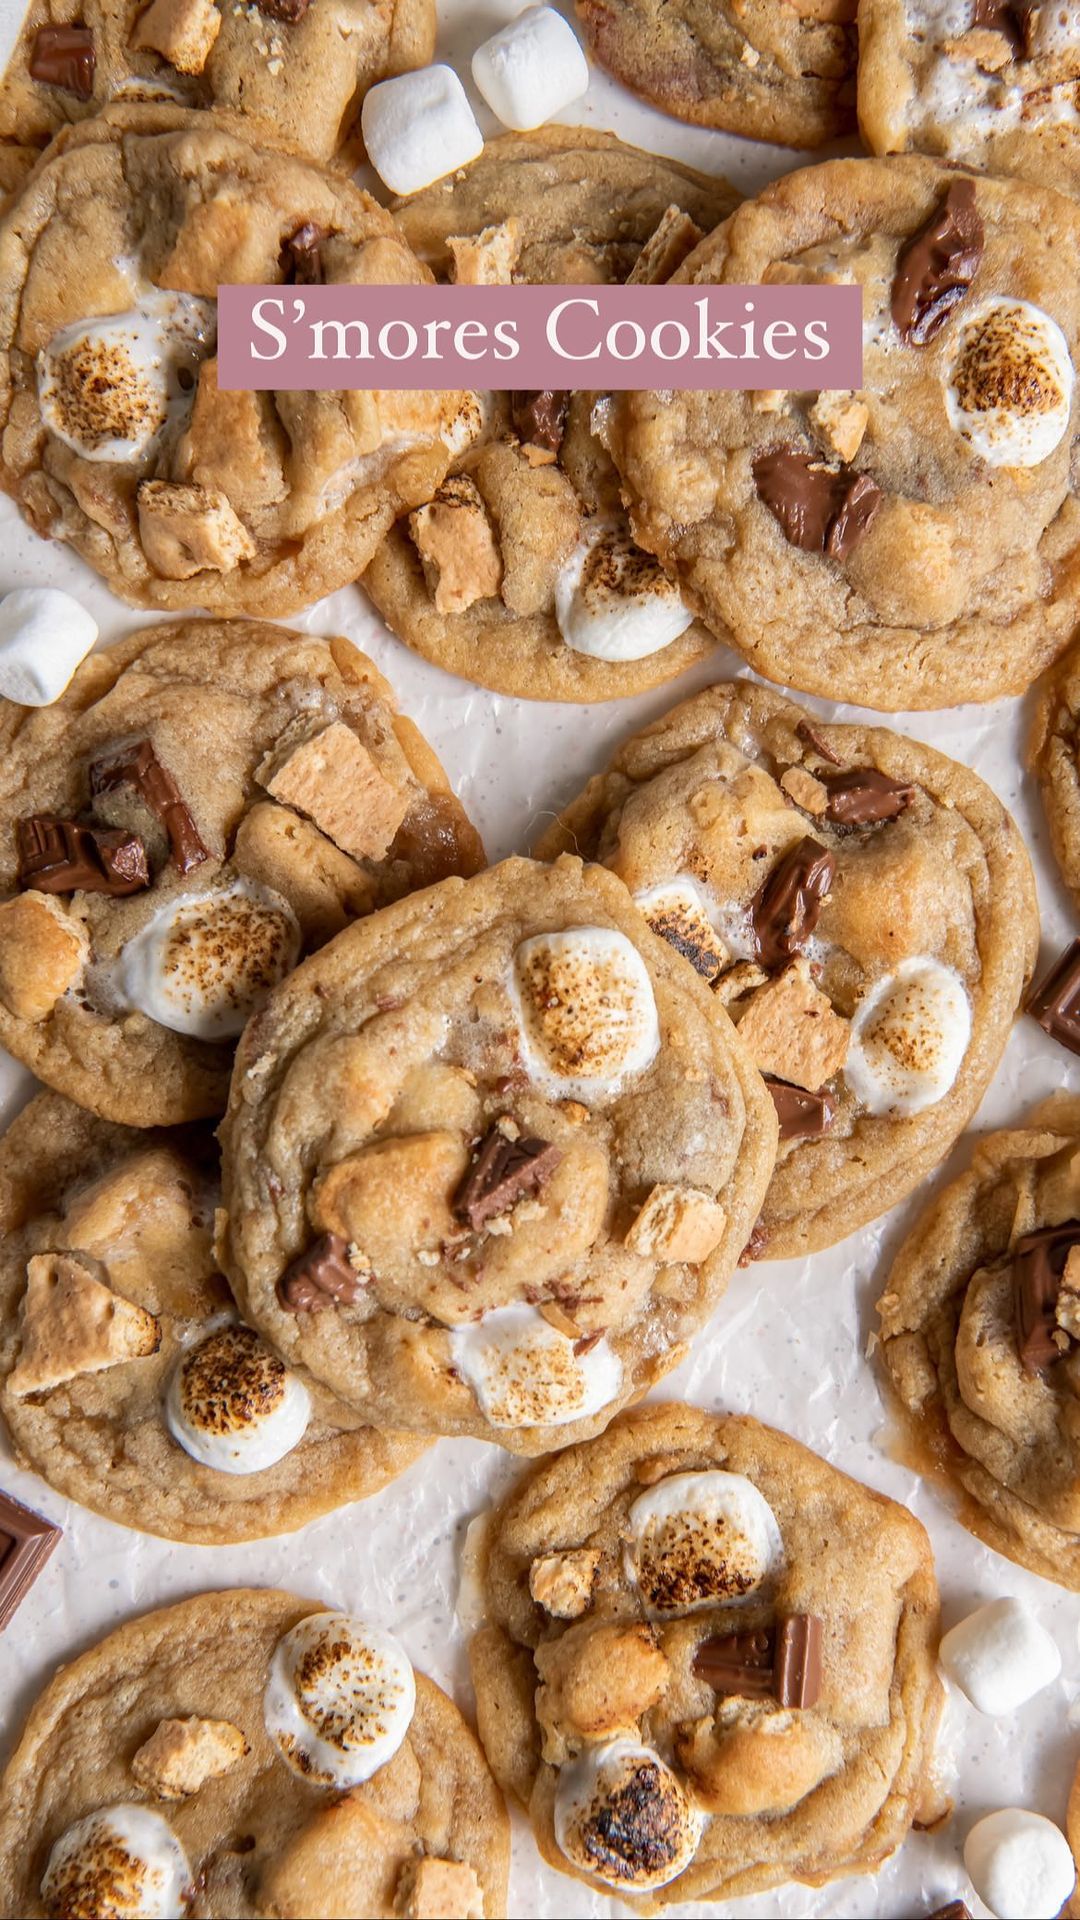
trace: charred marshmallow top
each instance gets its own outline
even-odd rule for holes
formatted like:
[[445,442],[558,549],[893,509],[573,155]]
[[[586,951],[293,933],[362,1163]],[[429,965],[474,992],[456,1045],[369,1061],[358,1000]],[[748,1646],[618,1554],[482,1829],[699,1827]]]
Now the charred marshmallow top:
[[144,1806],[122,1803],[89,1814],[66,1830],[53,1847],[40,1889],[47,1913],[53,1916],[99,1915],[101,1920],[178,1920],[187,1910],[192,1888],[192,1872],[176,1835],[163,1817]]
[[251,1328],[229,1324],[209,1334],[181,1358],[169,1382],[165,1405],[166,1421],[173,1438],[195,1461],[224,1473],[243,1475],[273,1467],[301,1441],[312,1413],[310,1395],[298,1377],[289,1371]]
[[71,450],[87,460],[112,463],[137,462],[150,453],[167,423],[187,412],[196,382],[196,369],[216,331],[214,303],[187,294],[152,290],[130,312],[75,323],[56,332],[38,358],[38,393],[44,423]]
[[413,1669],[402,1647],[392,1636],[342,1612],[325,1611],[304,1618],[282,1638],[274,1652],[263,1704],[267,1730],[290,1767],[304,1778],[322,1786],[344,1789],[361,1785],[390,1760],[404,1741],[414,1713],[416,1693]]
[[693,1805],[677,1777],[652,1748],[625,1737],[588,1748],[575,1762],[560,1768],[554,1806],[555,1837],[560,1850],[573,1865],[617,1891],[635,1895],[662,1887],[690,1866],[700,1842],[706,1817]]
[[604,927],[579,927],[537,935],[522,942],[515,952],[509,991],[520,1023],[527,1060],[538,1082],[546,1083],[557,1097],[574,1097],[587,1104],[614,1096],[627,1076],[648,1068],[659,1049],[661,1028],[647,966],[624,933]]
[[583,1348],[547,1322],[536,1309],[526,1305],[513,1305],[488,1312],[481,1321],[456,1328],[449,1334],[454,1367],[471,1389],[491,1426],[507,1428],[564,1424],[593,1415],[617,1397],[622,1383],[622,1365],[605,1337]]
[[235,1037],[296,960],[301,940],[292,909],[278,893],[243,879],[228,887],[196,894],[182,894],[167,902],[125,947],[117,966],[117,984],[122,1001],[161,1025],[202,1040],[217,1041]]
[[944,1098],[954,1084],[970,1042],[972,1019],[970,1002],[959,975],[933,958],[915,957],[904,961],[870,987],[855,1012],[844,1074],[854,1095],[871,1114],[907,1117],[917,1114]]
[[662,1480],[635,1500],[628,1514],[630,1536],[624,1550],[627,1575],[651,1614],[682,1614],[723,1603],[737,1602],[754,1593],[783,1560],[782,1540],[773,1511],[754,1484],[742,1475],[713,1470],[675,1474]]
[[591,528],[560,571],[555,583],[555,612],[562,638],[572,649],[609,662],[637,660],[656,653],[676,640],[692,624],[693,614],[686,608],[676,585],[668,579],[656,561],[637,547],[625,529],[603,526]]
[[949,421],[955,432],[989,465],[1028,467],[1039,465],[1055,451],[1068,429],[1075,376],[1066,339],[1056,320],[1030,303],[1000,296],[986,299],[958,324],[956,347],[945,390]]

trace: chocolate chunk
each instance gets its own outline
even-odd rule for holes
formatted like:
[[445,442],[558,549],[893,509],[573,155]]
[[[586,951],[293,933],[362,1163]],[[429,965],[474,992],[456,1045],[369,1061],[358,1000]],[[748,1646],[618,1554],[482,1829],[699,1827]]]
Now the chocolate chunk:
[[17,866],[19,887],[52,893],[80,891],[106,893],[114,897],[124,897],[145,889],[151,882],[145,846],[137,835],[118,830],[89,827],[69,820],[34,814],[16,822]]
[[356,1300],[361,1290],[361,1280],[349,1262],[347,1243],[338,1235],[328,1232],[318,1239],[288,1266],[278,1283],[278,1299],[283,1308],[296,1313],[321,1311],[334,1303],[348,1305]]
[[5,1493],[0,1492],[0,1631],[7,1626],[61,1538],[61,1530]]
[[759,1218],[752,1231],[749,1239],[737,1263],[740,1269],[763,1257],[769,1240],[768,1231]]
[[835,866],[833,854],[808,835],[803,837],[781,856],[751,902],[751,917],[757,959],[770,970],[782,967],[806,944],[816,926],[823,900],[831,887]]
[[847,558],[866,536],[881,503],[881,490],[869,475],[850,468],[831,469],[814,456],[787,445],[754,457],[753,472],[759,497],[778,522],[787,540],[798,548],[840,560]]
[[838,766],[842,764],[838,755],[834,752],[814,725],[809,719],[805,718],[798,723],[796,731],[801,739],[816,750],[821,757],[834,766]]
[[976,206],[975,185],[970,179],[953,180],[930,220],[900,253],[891,296],[892,317],[906,345],[925,346],[937,335],[971,286],[980,265],[984,244],[984,227]]
[[780,1614],[772,1627],[708,1638],[698,1646],[693,1662],[694,1673],[719,1694],[750,1698],[773,1698],[784,1707],[811,1708],[820,1697],[823,1673],[822,1652],[822,1622],[818,1616],[805,1614]]
[[541,1138],[529,1136],[511,1140],[495,1126],[484,1138],[469,1170],[454,1197],[453,1211],[475,1231],[482,1229],[489,1220],[506,1212],[524,1195],[539,1191],[549,1179],[561,1157],[559,1148]]
[[29,62],[29,77],[45,84],[55,86],[85,101],[92,98],[96,56],[92,30],[81,24],[40,27],[35,36]]
[[296,24],[307,12],[313,0],[257,0],[259,10],[269,17],[287,24]]
[[1026,1010],[1050,1037],[1072,1052],[1080,1055],[1080,939],[1076,939],[1058,959],[1044,978],[1033,990],[1028,1000]]
[[974,0],[970,26],[1001,32],[1009,43],[1014,57],[1027,46],[1031,16],[1035,7],[1022,0]]
[[970,1911],[963,1900],[956,1899],[935,1910],[928,1916],[928,1920],[973,1920]]
[[322,243],[326,237],[324,230],[313,221],[304,222],[291,236],[283,241],[279,256],[279,264],[286,283],[298,285],[323,285],[325,277],[321,254]]
[[1017,1346],[1022,1366],[1029,1372],[1040,1372],[1062,1357],[1070,1344],[1056,1323],[1056,1309],[1062,1277],[1071,1248],[1080,1244],[1080,1221],[1076,1219],[1023,1236],[1016,1244],[1013,1256],[1012,1277]]
[[143,739],[122,748],[113,758],[104,757],[95,762],[90,768],[90,789],[93,797],[124,785],[132,786],[166,830],[174,863],[181,873],[187,873],[207,860],[210,854],[201,839],[192,816],[171,774],[161,765],[149,739]]
[[565,391],[513,391],[510,396],[513,424],[520,440],[557,454],[563,441],[570,394]]
[[829,1093],[808,1091],[765,1074],[765,1081],[773,1100],[779,1123],[779,1137],[781,1141],[822,1137],[832,1125],[836,1114],[835,1101]]
[[915,797],[916,789],[912,784],[896,781],[873,767],[844,769],[841,773],[818,775],[828,794],[826,817],[831,823],[842,826],[864,826],[892,820],[905,811]]

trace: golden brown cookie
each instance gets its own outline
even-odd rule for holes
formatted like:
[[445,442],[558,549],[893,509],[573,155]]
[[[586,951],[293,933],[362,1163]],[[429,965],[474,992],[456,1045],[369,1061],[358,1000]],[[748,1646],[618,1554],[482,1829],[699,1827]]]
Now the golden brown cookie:
[[[61,1669],[36,1702],[0,1784],[0,1905],[25,1916],[92,1914],[168,1915],[187,1911],[196,1887],[198,1914],[242,1920],[272,1915],[473,1916],[505,1913],[510,1832],[503,1802],[475,1737],[448,1696],[410,1665],[393,1637],[354,1618],[274,1590],[237,1589],[201,1595],[130,1621]],[[107,1869],[109,1907],[102,1906],[102,1875]]]
[[251,1011],[294,961],[356,917],[451,872],[472,873],[483,861],[483,850],[435,757],[370,661],[343,639],[320,639],[265,624],[208,620],[145,628],[84,662],[60,700],[39,709],[0,703],[0,1041],[38,1076],[106,1118],[137,1126],[170,1124],[223,1110],[236,1035]]
[[239,118],[144,106],[114,109],[65,130],[0,221],[0,482],[38,534],[70,542],[121,597],[136,605],[179,611],[200,605],[217,613],[288,614],[355,579],[395,516],[430,495],[479,422],[476,403],[464,394],[221,392],[215,351],[218,282],[416,284],[427,278],[387,213],[345,178],[272,148],[253,145],[250,128]]
[[289,1361],[306,1367],[367,1420],[417,1431],[472,1434],[529,1454],[589,1436],[669,1370],[714,1308],[751,1233],[774,1159],[777,1123],[770,1098],[729,1021],[702,981],[648,929],[615,876],[566,857],[550,867],[514,858],[467,882],[447,881],[348,930],[284,982],[245,1034],[223,1131],[225,1224],[221,1252],[244,1313]]
[[1061,1093],[1034,1110],[1024,1127],[992,1134],[978,1143],[969,1171],[948,1186],[928,1208],[900,1249],[878,1307],[884,1365],[918,1444],[920,1465],[963,1491],[959,1518],[999,1552],[1071,1590],[1080,1590],[1080,1505],[1076,1410],[1080,1379],[1080,1099]]
[[1052,846],[1063,879],[1076,902],[1080,905],[1080,712],[1080,648],[1073,646],[1056,666],[1039,691],[1029,746],[1029,762],[1038,779]]
[[906,1837],[927,1782],[941,1698],[935,1666],[938,1600],[930,1543],[922,1526],[901,1507],[847,1477],[787,1436],[746,1417],[715,1416],[678,1403],[644,1408],[620,1419],[602,1437],[539,1464],[478,1527],[467,1548],[466,1587],[485,1614],[470,1648],[481,1738],[497,1780],[529,1814],[540,1850],[551,1865],[648,1913],[675,1904],[744,1897],[792,1880],[816,1886],[837,1876],[874,1870]]
[[676,277],[691,284],[851,284],[864,292],[863,388],[852,393],[646,393],[617,396],[605,436],[623,481],[636,539],[659,558],[703,619],[762,675],[790,687],[879,709],[932,708],[1021,692],[1068,644],[1080,615],[1080,511],[1073,473],[1080,290],[1066,265],[1080,238],[1080,214],[1071,199],[1021,182],[965,176],[926,158],[836,160],[788,175],[743,206],[689,258]]
[[751,1246],[758,1257],[779,1258],[820,1250],[887,1210],[939,1163],[970,1118],[997,1066],[1038,949],[1038,921],[1031,865],[1015,825],[994,795],[968,768],[919,743],[879,727],[820,722],[775,691],[739,680],[704,690],[627,742],[539,841],[541,858],[569,849],[604,863],[626,883],[652,926],[689,960],[728,1009],[772,1091],[780,1119],[779,1158]]

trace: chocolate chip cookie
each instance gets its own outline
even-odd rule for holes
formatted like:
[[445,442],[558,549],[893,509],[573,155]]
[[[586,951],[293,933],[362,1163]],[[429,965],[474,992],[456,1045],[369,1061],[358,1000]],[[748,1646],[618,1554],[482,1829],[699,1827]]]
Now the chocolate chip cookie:
[[91,116],[112,103],[144,102],[232,110],[257,123],[252,130],[315,160],[355,163],[359,144],[359,108],[367,87],[389,75],[427,64],[433,54],[435,25],[433,0],[264,0],[237,4],[222,0],[43,0],[32,0],[0,86],[0,142],[40,148],[65,124]]
[[651,925],[694,967],[727,1008],[773,1094],[780,1125],[780,1155],[751,1246],[758,1257],[785,1257],[820,1250],[887,1210],[940,1162],[976,1108],[999,1060],[1037,952],[1038,922],[1031,865],[1015,825],[990,790],[967,767],[883,728],[820,722],[773,690],[744,681],[713,686],[630,739],[545,835],[536,851],[547,858],[569,847],[619,874]]
[[679,119],[793,147],[814,147],[854,128],[856,45],[854,0],[669,0],[576,0],[588,47],[597,61],[634,92]]
[[479,839],[450,791],[439,763],[369,660],[343,639],[324,640],[256,622],[188,621],[145,629],[86,661],[54,705],[29,709],[0,702],[0,1041],[40,1078],[105,1118],[135,1126],[166,1125],[223,1111],[236,1036],[251,1012],[295,961],[354,918],[452,872],[473,873],[484,861]]
[[476,402],[464,394],[221,391],[215,349],[219,281],[415,283],[427,277],[387,213],[345,178],[253,142],[241,119],[146,106],[109,111],[68,130],[42,160],[0,224],[0,482],[38,534],[70,542],[122,598],[143,607],[281,616],[355,579],[397,514],[430,496],[477,426]]
[[194,1909],[207,1917],[361,1913],[374,1919],[505,1913],[510,1834],[505,1807],[475,1737],[450,1699],[409,1661],[393,1635],[369,1623],[279,1591],[238,1589],[203,1594],[128,1622],[61,1670],[38,1697],[0,1784],[0,1904],[12,1914],[168,1916]]
[[1074,646],[1068,651],[1049,676],[1039,692],[1029,746],[1029,762],[1038,779],[1054,852],[1064,882],[1080,906],[1080,647]]
[[617,1421],[604,1436],[540,1464],[471,1535],[465,1582],[486,1616],[470,1647],[481,1737],[497,1780],[527,1812],[548,1863],[648,1914],[673,1904],[745,1897],[792,1880],[811,1885],[876,1868],[906,1837],[927,1782],[941,1697],[935,1666],[938,1600],[930,1543],[921,1525],[900,1506],[855,1482],[785,1435],[751,1420],[673,1404],[642,1409]]
[[365,1428],[324,1390],[292,1373],[239,1318],[213,1252],[214,1216],[219,1197],[218,1156],[209,1127],[142,1133],[99,1120],[55,1094],[42,1094],[21,1112],[0,1143],[0,1410],[19,1459],[65,1495],[123,1524],[176,1539],[216,1544],[294,1530],[323,1512],[376,1492],[420,1455],[422,1442]]
[[1062,1585],[1080,1591],[1080,1463],[1078,1459],[1076,1406],[1080,1391],[1080,1099],[1061,1093],[1035,1110],[1024,1127],[992,1134],[978,1143],[969,1171],[950,1185],[926,1211],[901,1248],[878,1305],[884,1366],[919,1444],[919,1464],[962,1490],[961,1520],[999,1552]]
[[686,261],[676,278],[698,284],[856,284],[864,294],[863,390],[849,393],[640,393],[615,400],[607,438],[629,498],[634,535],[678,581],[689,603],[764,676],[803,690],[880,709],[936,707],[1020,692],[1064,649],[1080,616],[1080,507],[1071,470],[1080,292],[1066,265],[1080,238],[1080,214],[1071,200],[1020,182],[972,177],[911,155],[887,160],[841,160],[792,174],[740,209]]
[[448,881],[351,928],[284,982],[245,1033],[223,1133],[225,1225],[221,1250],[243,1311],[288,1361],[306,1367],[368,1421],[415,1431],[471,1434],[531,1454],[591,1435],[672,1367],[715,1305],[756,1221],[776,1149],[773,1103],[726,1015],[691,969],[647,928],[619,880],[566,856],[550,867],[514,858],[467,882]]
[[1080,182],[1080,121],[1076,110],[1080,81],[1080,35],[1072,6],[1031,6],[1019,0],[964,0],[956,7],[940,7],[927,0],[863,0],[858,12],[858,115],[863,138],[875,154],[917,150],[1002,175],[1013,175],[1074,192]]

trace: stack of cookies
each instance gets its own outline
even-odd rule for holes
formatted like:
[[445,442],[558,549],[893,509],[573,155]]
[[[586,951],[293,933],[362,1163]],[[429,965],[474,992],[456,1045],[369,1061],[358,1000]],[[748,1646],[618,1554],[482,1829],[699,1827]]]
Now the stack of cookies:
[[[0,1139],[0,1417],[16,1465],[98,1520],[195,1549],[246,1544],[253,1582],[188,1593],[162,1545],[157,1610],[128,1619],[48,1679],[0,1781],[0,1911],[13,1917],[490,1920],[511,1913],[509,1801],[527,1813],[518,1901],[553,1867],[562,1902],[611,1895],[643,1913],[877,1873],[915,1827],[943,1828],[953,1795],[934,1753],[945,1688],[1003,1719],[1060,1676],[1058,1643],[1010,1591],[940,1637],[935,1556],[920,1519],[843,1471],[839,1395],[801,1382],[813,1451],[782,1431],[752,1322],[784,1259],[817,1257],[914,1198],[969,1129],[1025,1004],[1032,1044],[1080,1053],[1080,939],[1032,986],[1041,928],[1030,854],[1009,810],[969,765],[874,716],[1038,692],[1029,756],[1066,888],[1080,901],[1080,520],[1076,404],[1080,17],[1073,8],[829,0],[577,0],[586,48],[619,84],[719,139],[696,153],[741,168],[735,136],[812,148],[859,129],[866,152],[815,159],[744,199],[722,176],[550,117],[582,98],[590,70],[564,16],[533,6],[473,50],[474,87],[505,128],[486,141],[459,75],[434,58],[434,0],[31,0],[0,80],[0,485],[39,541],[62,542],[144,621],[104,634],[34,546],[24,586],[0,601],[0,1044],[37,1084]],[[855,1246],[879,1306],[878,1374],[944,1540],[957,1522],[1042,1581],[1080,1592],[1080,1102],[1062,1090],[977,1146],[881,1261],[879,1231]],[[248,392],[218,386],[217,289],[229,283],[853,285],[863,296],[864,386],[853,392]],[[341,625],[416,686],[440,669],[496,696],[595,711],[585,783],[550,765],[543,831],[498,865],[391,683]],[[489,1506],[464,1537],[458,1624],[470,1641],[473,1724],[413,1660],[410,1609],[357,1611],[335,1580],[366,1551],[366,1512],[413,1513],[420,1456],[445,1488],[444,1535],[476,1506],[458,1487],[459,1442],[487,1441]],[[951,1883],[911,1877],[901,1897],[1054,1920],[1075,1887],[1070,1838],[1039,1810],[999,1805],[952,1844]],[[64,1559],[59,1527],[0,1494],[0,1624],[17,1636]],[[744,1304],[729,1334],[753,1414],[644,1398],[725,1320],[728,1285]],[[331,1516],[349,1557],[301,1543],[315,1600],[276,1589],[257,1544]],[[423,1657],[449,1678],[455,1641],[444,1619]]]

